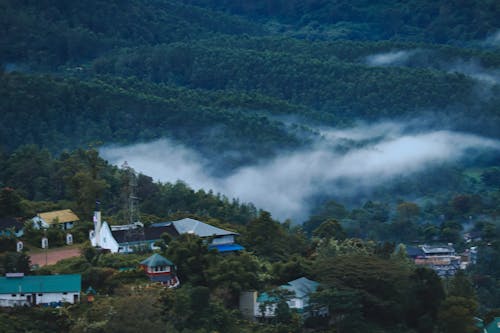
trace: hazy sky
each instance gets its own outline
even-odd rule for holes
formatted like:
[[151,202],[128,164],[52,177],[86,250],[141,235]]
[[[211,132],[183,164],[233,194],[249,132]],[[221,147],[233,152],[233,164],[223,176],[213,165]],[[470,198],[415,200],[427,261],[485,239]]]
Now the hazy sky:
[[[307,200],[317,193],[335,194],[336,197],[352,195],[361,188],[368,188],[379,185],[395,177],[408,175],[440,163],[458,161],[470,150],[499,149],[500,145],[497,141],[473,135],[448,131],[407,132],[405,125],[389,122],[372,125],[362,125],[350,129],[338,130],[330,128],[319,129],[321,136],[317,143],[307,149],[281,154],[260,164],[241,167],[226,177],[214,177],[207,172],[210,161],[202,157],[196,152],[183,146],[164,139],[152,142],[122,147],[112,146],[101,148],[102,156],[114,164],[120,165],[125,161],[136,170],[164,182],[174,182],[180,179],[196,190],[202,188],[206,190],[211,189],[232,198],[236,197],[245,202],[252,202],[259,208],[267,209],[277,218],[282,219],[290,218],[297,223],[308,216]],[[355,143],[357,148],[344,149],[346,142]]]

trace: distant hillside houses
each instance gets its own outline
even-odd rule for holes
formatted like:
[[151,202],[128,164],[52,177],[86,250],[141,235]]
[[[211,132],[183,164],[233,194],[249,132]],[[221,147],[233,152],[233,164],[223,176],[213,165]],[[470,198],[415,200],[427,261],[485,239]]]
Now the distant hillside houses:
[[295,311],[300,314],[305,318],[311,316],[326,316],[329,310],[325,307],[317,310],[313,313],[309,311],[311,309],[309,300],[312,293],[316,292],[319,286],[318,282],[309,279],[305,277],[302,277],[297,279],[290,281],[285,284],[280,286],[271,293],[264,292],[258,295],[256,291],[248,292],[243,292],[240,296],[240,310],[245,317],[256,319],[272,318],[276,316],[277,305],[280,300],[280,293],[286,302],[291,310]]
[[473,247],[469,249],[462,255],[457,255],[453,245],[449,244],[447,245],[430,245],[408,246],[407,249],[408,256],[413,259],[415,264],[428,267],[432,269],[441,277],[447,277],[452,276],[460,269],[465,269],[469,264],[474,263],[477,257],[477,248]]
[[4,307],[44,305],[53,306],[58,306],[64,303],[70,303],[72,304],[80,302],[81,282],[81,275],[76,274],[68,275],[52,275],[26,276],[22,273],[9,273],[4,277],[0,277],[0,306]]
[[75,224],[80,220],[78,216],[70,209],[66,209],[64,210],[53,211],[40,213],[32,219],[34,227],[38,229],[43,228],[48,228],[53,225],[59,225],[62,229],[67,230],[73,228]]
[[209,248],[216,249],[220,252],[229,252],[238,251],[244,248],[240,245],[235,243],[235,237],[239,235],[234,232],[215,227],[197,220],[186,218],[181,220],[157,223],[144,227],[142,223],[137,223],[125,225],[111,226],[106,222],[101,222],[100,212],[95,212],[94,221],[94,230],[90,231],[89,236],[92,246],[110,250],[113,253],[131,253],[141,249],[154,249],[154,244],[161,240],[161,235],[165,233],[174,238],[182,234],[193,234],[206,239],[208,243]]

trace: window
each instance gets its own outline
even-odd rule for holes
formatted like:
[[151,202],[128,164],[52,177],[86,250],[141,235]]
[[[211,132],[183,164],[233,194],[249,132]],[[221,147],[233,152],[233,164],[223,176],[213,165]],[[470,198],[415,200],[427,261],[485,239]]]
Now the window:
[[41,293],[39,293],[38,296],[43,296],[43,294]]
[[63,295],[67,295],[67,292],[63,292]]
[[16,297],[16,294],[11,294],[12,297]]

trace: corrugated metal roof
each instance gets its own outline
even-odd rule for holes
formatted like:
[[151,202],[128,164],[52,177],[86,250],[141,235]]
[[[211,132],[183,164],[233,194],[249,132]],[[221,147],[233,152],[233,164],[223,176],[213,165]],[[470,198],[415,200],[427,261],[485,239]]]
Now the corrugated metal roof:
[[[319,283],[315,281],[307,279],[306,277],[302,277],[287,283],[278,287],[282,289],[288,290],[294,294],[293,298],[301,298],[308,297],[312,293],[316,291],[319,285]],[[273,302],[277,301],[277,298],[270,295],[264,292],[259,295],[256,302],[262,303],[268,301]]]
[[315,281],[310,280],[305,277],[302,277],[295,280],[289,282],[285,285],[281,286],[281,287],[289,290],[295,293],[296,297],[298,298],[302,298],[308,295],[313,292],[315,292],[319,285],[319,283]]
[[171,261],[164,257],[156,253],[140,262],[141,265],[145,265],[149,267],[164,266],[174,266],[174,265]]
[[200,237],[220,236],[229,235],[237,235],[237,233],[219,228],[210,225],[200,221],[194,219],[186,218],[185,219],[174,221],[172,223],[176,229],[180,234],[188,233],[189,234],[194,234]]
[[223,252],[239,251],[244,250],[244,247],[238,244],[221,244],[219,245],[210,245],[209,248],[212,249],[216,249],[219,251],[217,252],[225,253]]
[[77,215],[72,211],[69,208],[65,210],[53,211],[49,212],[39,213],[38,216],[42,219],[48,224],[53,224],[57,222],[58,223],[62,223],[79,221],[79,219]]
[[112,234],[115,239],[119,244],[137,242],[149,242],[153,241],[160,240],[163,233],[167,233],[173,237],[180,235],[177,231],[172,225],[160,226],[156,225],[156,224],[143,228],[142,232],[140,229],[134,229],[130,232],[126,230],[111,230]]
[[0,294],[29,293],[39,293],[62,292],[80,292],[81,288],[81,275],[77,274],[71,275],[57,275],[35,276],[13,277],[0,277]]
[[489,333],[500,333],[500,317],[495,317],[493,321],[486,326],[486,332]]

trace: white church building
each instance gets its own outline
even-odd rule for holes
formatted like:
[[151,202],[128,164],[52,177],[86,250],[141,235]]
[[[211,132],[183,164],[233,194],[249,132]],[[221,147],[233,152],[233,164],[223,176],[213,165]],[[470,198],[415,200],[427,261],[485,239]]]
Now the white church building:
[[181,234],[193,234],[203,238],[210,239],[209,248],[223,253],[243,250],[242,246],[235,243],[235,238],[238,234],[234,232],[215,227],[200,221],[188,218],[174,221],[155,223],[146,227],[141,223],[137,222],[133,224],[111,226],[106,222],[101,222],[101,212],[97,210],[94,214],[94,230],[90,231],[89,236],[92,246],[108,250],[113,253],[133,253],[137,248],[150,249],[154,249],[156,242],[161,240],[162,234],[166,233],[174,239]]

